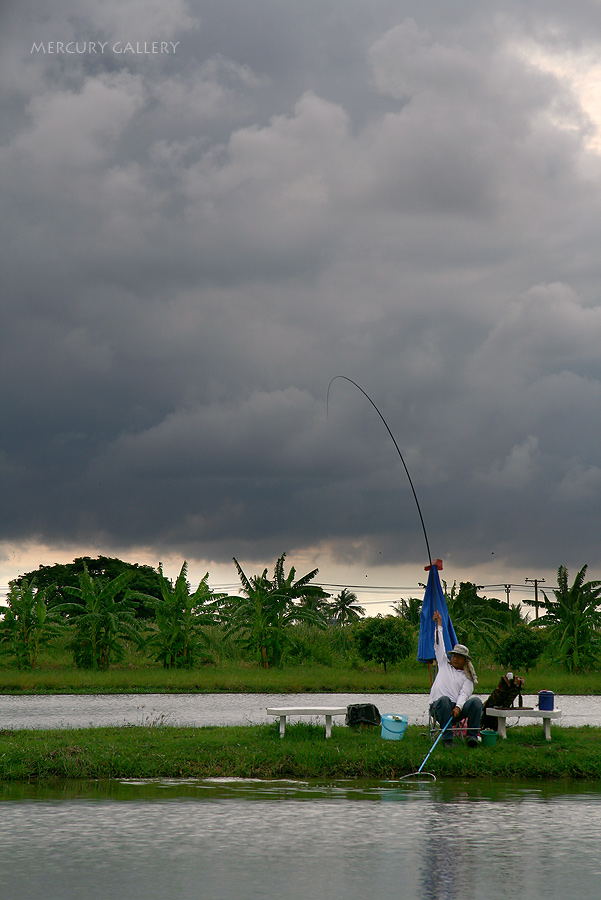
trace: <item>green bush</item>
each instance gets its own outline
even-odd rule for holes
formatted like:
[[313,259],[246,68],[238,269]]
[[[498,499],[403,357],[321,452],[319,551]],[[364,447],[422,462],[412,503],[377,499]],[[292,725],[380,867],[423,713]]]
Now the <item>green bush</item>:
[[528,625],[523,623],[517,625],[509,631],[499,644],[496,654],[496,658],[499,663],[516,671],[523,670],[527,671],[535,665],[544,651],[545,643],[541,634]]
[[414,633],[409,623],[398,616],[389,615],[385,616],[377,616],[364,619],[356,624],[353,630],[354,638],[359,655],[366,661],[374,660],[382,664],[386,673],[388,664],[393,664],[406,658],[412,650]]

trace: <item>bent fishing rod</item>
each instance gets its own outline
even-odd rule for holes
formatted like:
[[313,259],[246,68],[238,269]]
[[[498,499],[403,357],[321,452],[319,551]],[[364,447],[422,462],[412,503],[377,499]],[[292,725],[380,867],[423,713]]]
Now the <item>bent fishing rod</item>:
[[326,403],[326,413],[328,416],[329,410],[329,399],[330,389],[333,381],[339,378],[348,381],[360,390],[377,412],[393,442],[402,463],[408,479],[417,508],[426,544],[428,563],[431,567],[432,561],[428,538],[424,521],[415,489],[408,469],[400,449],[394,436],[383,415],[373,400],[362,387],[350,378],[344,375],[338,375],[333,377],[328,385]]

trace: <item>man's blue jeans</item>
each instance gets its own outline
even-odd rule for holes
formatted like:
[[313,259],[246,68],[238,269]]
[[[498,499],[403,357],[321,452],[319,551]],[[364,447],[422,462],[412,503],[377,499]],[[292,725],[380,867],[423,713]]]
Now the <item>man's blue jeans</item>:
[[[468,722],[468,727],[467,736],[468,740],[476,740],[480,729],[483,706],[482,701],[477,697],[472,696],[466,702],[461,711],[458,721],[467,718]],[[442,729],[446,725],[452,715],[452,711],[456,704],[449,697],[443,696],[431,704],[430,709],[431,714],[436,718]],[[451,730],[453,722],[442,737],[443,741],[452,743],[453,735]]]

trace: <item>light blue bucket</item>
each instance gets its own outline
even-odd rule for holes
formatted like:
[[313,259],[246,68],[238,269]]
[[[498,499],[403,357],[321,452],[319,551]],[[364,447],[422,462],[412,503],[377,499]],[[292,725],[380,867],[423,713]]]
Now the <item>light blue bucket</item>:
[[407,716],[391,714],[383,714],[381,717],[381,738],[388,740],[401,740],[408,725],[408,720]]

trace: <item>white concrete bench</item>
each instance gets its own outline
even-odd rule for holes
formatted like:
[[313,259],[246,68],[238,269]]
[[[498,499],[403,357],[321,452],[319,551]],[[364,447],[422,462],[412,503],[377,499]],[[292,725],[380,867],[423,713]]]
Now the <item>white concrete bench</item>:
[[287,717],[316,716],[325,716],[326,726],[326,738],[331,738],[332,722],[332,717],[336,715],[346,715],[347,707],[319,707],[303,707],[267,708],[266,711],[268,715],[279,717],[279,725],[280,737],[284,738]]
[[543,718],[544,736],[547,741],[551,741],[551,736],[550,729],[551,719],[555,719],[560,717],[562,713],[561,709],[549,710],[518,708],[501,709],[497,708],[485,708],[485,714],[494,717],[498,718],[498,736],[504,739],[507,737],[506,730],[506,722],[508,718]]

